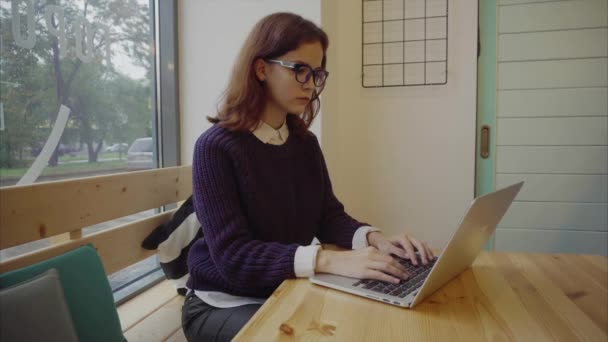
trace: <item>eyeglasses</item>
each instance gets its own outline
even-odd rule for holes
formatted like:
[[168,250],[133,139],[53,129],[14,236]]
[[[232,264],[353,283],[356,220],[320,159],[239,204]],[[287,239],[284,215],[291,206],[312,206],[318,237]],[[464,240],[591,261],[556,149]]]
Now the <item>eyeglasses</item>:
[[312,76],[314,85],[318,88],[323,87],[327,78],[329,74],[326,70],[320,69],[314,69],[310,66],[305,64],[301,64],[285,61],[280,60],[266,59],[266,62],[280,65],[284,67],[289,68],[293,70],[297,81],[302,84],[306,84]]

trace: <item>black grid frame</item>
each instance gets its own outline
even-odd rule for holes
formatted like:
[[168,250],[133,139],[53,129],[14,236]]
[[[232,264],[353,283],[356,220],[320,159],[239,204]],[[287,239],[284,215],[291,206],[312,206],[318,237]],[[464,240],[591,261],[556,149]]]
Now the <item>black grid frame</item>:
[[[447,85],[448,45],[448,0],[362,0],[361,35],[362,47],[361,51],[362,71],[361,83],[364,88],[415,86],[428,85]],[[366,4],[380,10],[379,17],[370,19],[366,12]],[[407,4],[415,3],[424,9],[423,13],[410,13]],[[401,11],[384,12],[387,4],[401,5]],[[366,34],[366,27],[371,29],[367,32],[374,32],[372,25],[380,35],[371,40]],[[379,56],[379,60],[369,61],[366,57],[366,50],[375,52],[370,55]],[[396,39],[387,33],[387,27],[392,27],[392,33],[400,33],[400,37]],[[387,50],[399,53],[401,58],[394,59]],[[434,5],[440,5],[438,14],[436,8],[428,8]],[[412,25],[423,29],[411,31]],[[414,36],[416,32],[422,32],[422,36]],[[437,29],[442,32],[437,36]],[[434,27],[435,31],[428,29]]]

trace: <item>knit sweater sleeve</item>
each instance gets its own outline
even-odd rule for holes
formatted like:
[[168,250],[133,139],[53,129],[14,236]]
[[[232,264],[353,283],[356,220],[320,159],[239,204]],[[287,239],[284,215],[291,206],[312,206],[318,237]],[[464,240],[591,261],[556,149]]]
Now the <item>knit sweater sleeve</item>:
[[294,264],[295,253],[299,245],[263,241],[254,239],[248,225],[241,203],[238,190],[237,175],[234,159],[227,150],[231,140],[221,135],[209,136],[203,135],[198,140],[195,146],[193,162],[193,195],[195,211],[203,230],[203,234],[213,262],[223,279],[237,289],[266,288],[279,285],[285,279],[295,277]]
[[337,198],[334,193],[323,154],[318,141],[314,136],[314,142],[319,168],[321,169],[324,185],[324,203],[321,224],[317,233],[317,237],[322,243],[335,244],[343,248],[352,249],[353,238],[357,229],[363,226],[369,226],[369,224],[360,222],[353,218],[344,211],[344,206]]

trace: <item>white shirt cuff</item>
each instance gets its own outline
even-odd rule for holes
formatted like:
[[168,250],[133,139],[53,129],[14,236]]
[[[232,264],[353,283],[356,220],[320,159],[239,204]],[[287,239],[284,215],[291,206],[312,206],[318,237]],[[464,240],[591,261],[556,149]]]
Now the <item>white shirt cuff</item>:
[[315,268],[318,251],[321,247],[320,245],[310,245],[308,246],[301,246],[297,248],[294,259],[294,269],[296,277],[309,277],[315,274],[313,269]]
[[368,247],[369,245],[367,238],[367,234],[371,232],[380,231],[380,229],[374,227],[368,226],[363,226],[359,228],[358,228],[355,233],[353,237],[352,245],[352,249],[354,250]]

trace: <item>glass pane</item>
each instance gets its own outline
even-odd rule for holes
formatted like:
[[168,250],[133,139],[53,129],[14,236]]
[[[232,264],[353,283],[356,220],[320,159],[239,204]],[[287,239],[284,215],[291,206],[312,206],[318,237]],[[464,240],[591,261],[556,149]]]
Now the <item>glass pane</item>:
[[[23,185],[32,183],[154,168],[158,167],[156,131],[154,41],[154,2],[150,0],[1,0],[0,5],[0,186]],[[158,260],[151,258],[126,270],[115,273],[109,278],[113,288],[123,288],[134,279],[150,273],[152,268],[158,268]],[[57,236],[0,251],[1,260],[67,240],[67,236]],[[155,214],[158,210],[153,209],[82,229],[83,235],[91,234]]]
[[0,62],[0,186],[12,185],[152,168],[157,167],[155,130],[154,69],[154,15],[149,0],[84,1],[80,0],[44,1],[11,0],[0,2],[1,37]]

